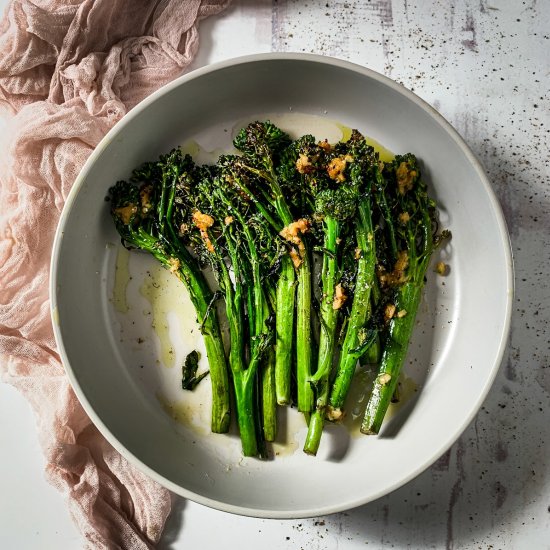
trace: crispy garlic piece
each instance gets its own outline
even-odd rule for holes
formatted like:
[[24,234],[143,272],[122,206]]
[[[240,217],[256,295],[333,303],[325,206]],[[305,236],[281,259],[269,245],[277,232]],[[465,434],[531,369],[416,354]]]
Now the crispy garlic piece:
[[142,214],[147,214],[151,210],[152,206],[151,200],[152,190],[152,185],[144,185],[140,190],[139,194],[140,196],[141,210]]
[[311,224],[308,219],[299,219],[289,224],[281,230],[279,234],[287,241],[294,245],[291,249],[289,253],[295,268],[297,268],[302,264],[305,251],[305,246],[300,236],[308,232]]
[[214,223],[214,219],[210,215],[201,213],[200,211],[196,210],[193,214],[192,218],[195,225],[199,230],[202,238],[208,251],[213,254],[214,248],[212,243],[208,234],[208,230]]
[[301,174],[306,174],[310,173],[314,170],[314,166],[312,165],[310,160],[308,156],[304,154],[300,154],[300,155],[296,162],[296,167],[297,171]]
[[410,191],[413,187],[414,181],[417,176],[417,171],[412,169],[408,163],[404,161],[399,166],[396,171],[398,190],[401,195],[403,195],[408,191]]
[[344,289],[340,283],[338,283],[335,288],[334,298],[332,306],[334,310],[338,310],[343,306],[347,299],[347,296]]
[[345,415],[344,411],[340,408],[333,408],[330,404],[327,408],[326,413],[326,417],[329,421],[333,422],[337,422],[343,419]]
[[122,207],[117,208],[113,210],[114,214],[121,220],[123,224],[127,225],[131,222],[132,218],[138,211],[138,207],[134,204],[129,204],[129,205]]
[[384,314],[384,319],[387,324],[394,316],[396,312],[396,307],[393,303],[389,303],[385,305]]
[[331,160],[327,166],[327,172],[330,178],[336,181],[341,182],[345,181],[345,176],[344,174],[347,163],[353,161],[353,157],[348,155],[344,156],[336,157]]
[[435,269],[434,269],[436,273],[442,276],[444,276],[448,274],[448,266],[449,265],[445,264],[442,260],[435,265]]
[[169,271],[173,274],[177,274],[181,266],[181,263],[179,259],[172,257],[171,257],[169,261]]
[[405,272],[409,263],[408,251],[400,251],[392,272],[387,272],[381,267],[378,268],[378,278],[380,283],[383,287],[394,286],[404,283],[407,279]]

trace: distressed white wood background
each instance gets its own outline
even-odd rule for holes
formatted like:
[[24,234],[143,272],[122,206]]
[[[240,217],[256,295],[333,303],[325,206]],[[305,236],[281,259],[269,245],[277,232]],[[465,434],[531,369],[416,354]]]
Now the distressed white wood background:
[[[346,513],[300,521],[258,520],[227,515],[178,498],[161,549],[208,549],[218,547],[243,550],[268,549],[350,550],[359,548],[550,549],[550,325],[550,152],[550,0],[306,0],[237,0],[222,16],[205,21],[201,27],[201,46],[194,67],[238,55],[270,51],[313,52],[350,60],[390,76],[423,97],[450,121],[479,156],[500,199],[509,226],[515,259],[516,293],[509,350],[493,388],[479,414],[450,451],[411,483],[382,499]],[[32,419],[26,405],[13,389],[0,385],[0,416],[12,419],[0,429],[0,548],[78,548],[82,545],[69,519],[63,500],[42,478],[40,458]]]

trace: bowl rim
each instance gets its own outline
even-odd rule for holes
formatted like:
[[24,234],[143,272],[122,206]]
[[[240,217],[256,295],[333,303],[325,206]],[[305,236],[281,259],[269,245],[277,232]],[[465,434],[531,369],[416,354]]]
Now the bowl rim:
[[[506,351],[510,332],[514,291],[514,271],[511,241],[501,206],[480,162],[458,132],[439,112],[413,92],[390,78],[364,66],[345,60],[317,54],[268,52],[230,58],[195,69],[162,86],[131,109],[109,130],[89,156],[76,178],[63,207],[53,241],[49,281],[50,311],[54,334],[60,357],[71,386],[89,418],[111,445],[130,463],[162,486],[179,495],[211,508],[244,516],[274,519],[300,519],[341,512],[372,502],[403,486],[428,468],[451,447],[462,434],[479,411],[496,377]],[[214,72],[240,65],[273,61],[294,61],[315,63],[332,66],[354,72],[387,86],[418,106],[441,127],[445,130],[465,156],[474,169],[486,192],[495,216],[506,267],[505,277],[507,292],[502,329],[495,358],[477,401],[456,430],[448,436],[435,454],[407,474],[385,488],[365,498],[360,498],[335,505],[321,505],[314,509],[296,511],[260,509],[230,504],[206,497],[178,485],[152,469],[126,448],[114,435],[92,407],[72,368],[64,346],[57,315],[57,282],[59,254],[65,227],[74,203],[93,165],[104,150],[127,123],[164,95],[188,82]]]

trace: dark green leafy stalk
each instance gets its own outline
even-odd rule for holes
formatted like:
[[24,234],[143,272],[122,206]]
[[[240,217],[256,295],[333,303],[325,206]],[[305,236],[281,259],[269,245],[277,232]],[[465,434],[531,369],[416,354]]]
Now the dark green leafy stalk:
[[367,349],[359,360],[361,365],[375,365],[379,363],[381,356],[381,351],[380,336],[377,331],[374,335],[373,342]]
[[[313,372],[312,335],[312,283],[311,250],[308,244],[308,236],[303,234],[300,237],[304,247],[297,271],[296,322],[296,359],[297,401],[298,409],[308,416],[315,406],[315,398],[311,380]],[[312,211],[312,206],[315,201],[311,186],[312,178],[308,172],[309,168],[300,172],[297,168],[301,157],[306,158],[313,161],[315,156],[322,153],[313,136],[307,135],[295,141],[283,151],[277,174],[296,218],[307,220]],[[321,162],[311,163],[311,173],[325,170],[326,166]]]
[[390,206],[388,203],[388,196],[385,192],[385,190],[387,183],[382,176],[381,172],[377,170],[375,178],[376,197],[377,205],[381,212],[384,221],[385,235],[384,243],[388,250],[388,256],[393,263],[397,260],[398,252],[398,248],[395,231],[394,215]]
[[377,328],[371,319],[372,303],[375,298],[372,290],[376,288],[375,269],[377,261],[373,222],[372,189],[380,172],[378,155],[361,134],[354,130],[349,141],[350,155],[354,158],[350,171],[351,184],[357,195],[357,213],[354,220],[355,254],[356,267],[353,301],[347,324],[337,369],[330,395],[328,417],[333,421],[341,418],[343,405],[351,384],[359,358],[369,352],[371,359],[376,353]]
[[[374,340],[359,360],[361,365],[378,365],[380,361],[382,352],[381,335],[380,330],[376,330],[374,336]],[[381,302],[382,296],[377,279],[373,274],[373,282],[370,291],[371,301],[370,299],[371,312],[378,310]],[[376,238],[372,241],[373,251],[373,265],[377,262],[376,253],[374,253]]]
[[317,397],[315,407],[310,419],[304,449],[307,454],[315,455],[317,453],[322,433],[329,385],[329,378],[333,360],[338,312],[333,306],[334,294],[338,276],[337,253],[337,241],[339,233],[339,223],[336,219],[326,216],[324,224],[326,229],[325,233],[323,262],[321,279],[322,283],[322,296],[320,308],[321,328],[319,343],[318,365],[316,373],[310,378],[315,387]]
[[[356,215],[358,193],[344,181],[336,182],[325,182],[326,185],[336,186],[336,189],[324,189],[316,195],[315,205],[316,207],[315,218],[322,218],[323,246],[323,260],[321,274],[322,293],[319,311],[320,323],[319,350],[317,370],[310,380],[315,389],[316,400],[315,409],[312,413],[304,448],[305,453],[315,455],[319,447],[329,394],[329,383],[334,359],[337,330],[341,309],[347,298],[346,292],[340,281],[343,268],[342,254],[346,252],[340,248],[340,241],[347,241],[348,237],[345,231],[351,219]],[[322,180],[319,175],[316,180],[316,189],[321,185]],[[340,177],[344,178],[343,172]]]
[[[225,296],[227,317],[229,321],[230,339],[230,366],[232,371],[239,429],[244,456],[261,456],[262,445],[258,440],[258,429],[257,410],[255,406],[256,382],[256,375],[261,359],[261,336],[251,333],[250,347],[247,346],[244,329],[246,312],[252,323],[251,331],[255,329],[254,319],[249,316],[256,311],[256,305],[260,299],[257,294],[258,283],[250,280],[253,269],[246,261],[241,239],[244,238],[249,246],[248,235],[242,235],[243,224],[240,217],[227,225],[224,221],[221,227],[223,239],[216,239],[209,231],[209,238],[216,253],[213,257],[219,271],[222,275],[220,283]],[[214,187],[211,180],[205,179],[203,193],[204,207],[210,200],[212,212],[218,220],[226,218],[227,204],[232,202],[222,193],[221,180],[215,179],[218,186]],[[233,273],[235,284],[231,279],[223,254],[219,249],[219,242],[224,242],[227,248],[227,253]],[[250,359],[247,366],[244,354],[245,349],[250,349]],[[241,291],[246,288],[252,291],[245,297]],[[249,280],[248,286],[241,283],[245,280]]]
[[[179,180],[177,187],[177,207],[174,218],[175,224],[180,230],[182,237],[204,264],[210,265],[215,275],[225,302],[225,309],[229,330],[229,365],[231,370],[237,413],[237,418],[244,456],[257,456],[258,450],[254,417],[254,381],[245,365],[245,351],[246,347],[244,305],[245,297],[242,292],[242,286],[233,284],[225,259],[226,255],[233,266],[235,281],[240,280],[242,264],[238,255],[239,235],[235,235],[233,225],[219,224],[219,204],[215,196],[213,182],[215,174],[210,170],[196,167],[189,158],[189,167]],[[223,238],[218,238],[216,233],[220,233]]]
[[[219,259],[223,274],[226,302],[231,304],[227,309],[227,316],[230,321],[230,362],[233,378],[239,429],[244,456],[257,456],[260,452],[257,429],[257,410],[254,405],[255,377],[259,362],[258,347],[250,351],[251,358],[247,367],[243,351],[247,348],[244,330],[245,317],[244,312],[245,302],[242,292],[243,287],[240,283],[233,285],[223,258]],[[236,282],[241,280],[241,270],[239,266],[243,264],[232,239],[227,239],[229,255]],[[235,228],[231,227],[231,232]]]
[[[264,363],[262,370],[262,419],[263,435],[266,441],[271,442],[275,441],[277,434],[277,409],[276,372],[276,335],[266,352]],[[264,315],[265,322],[272,327],[273,324],[273,314],[276,310],[277,298],[277,290],[274,286],[274,282],[275,274],[263,279],[266,296],[266,305],[267,309]],[[280,280],[280,276],[276,283],[277,285]]]
[[[162,167],[162,183],[161,200],[157,209],[160,228],[162,233],[167,235],[176,252],[176,256],[180,261],[180,267],[184,272],[184,281],[194,286],[193,279],[196,278],[201,287],[202,300],[195,302],[194,293],[189,293],[198,313],[198,319],[205,341],[205,345],[210,366],[210,372],[212,391],[212,425],[217,424],[212,429],[213,433],[226,432],[229,428],[229,398],[229,382],[224,349],[216,311],[211,306],[213,297],[201,271],[199,267],[189,253],[176,231],[173,221],[176,198],[176,187],[179,181],[191,167],[192,162],[190,158],[182,155],[180,150],[174,150],[168,155],[161,157]],[[224,360],[209,361],[211,356],[218,358],[223,355]],[[193,267],[192,271],[187,266]],[[208,302],[204,308],[207,298]]]
[[371,395],[368,402],[361,428],[361,432],[367,434],[377,434],[380,429],[398,382],[400,372],[405,360],[409,342],[414,326],[415,319],[422,293],[422,287],[413,283],[405,283],[398,291],[395,301],[396,308],[407,311],[407,315],[401,318],[395,318],[391,320],[386,343],[382,356],[378,375],[375,380]]
[[110,189],[111,210],[116,227],[125,245],[149,252],[164,266],[177,275],[187,288],[203,334],[210,368],[212,391],[212,409],[211,428],[213,432],[222,433],[228,431],[230,419],[229,386],[223,342],[215,309],[210,307],[212,294],[196,261],[174,235],[173,231],[165,231],[167,223],[167,212],[174,206],[169,198],[173,199],[172,188],[175,180],[167,177],[173,158],[169,154],[155,163],[147,163],[133,173],[131,182],[119,182]]
[[293,353],[295,306],[295,289],[296,279],[293,265],[289,256],[284,256],[281,261],[281,273],[277,282],[276,291],[276,348],[274,370],[276,394],[276,400],[279,405],[288,405],[291,401],[291,373],[293,361]]
[[[237,135],[234,141],[234,146],[242,152],[244,157],[239,165],[259,182],[254,188],[241,186],[240,190],[250,196],[256,205],[266,201],[276,213],[281,230],[293,222],[293,217],[276,172],[276,163],[285,146],[290,143],[290,138],[269,122],[255,122],[250,124]],[[276,318],[288,317],[294,309],[294,296],[296,291],[296,349],[298,400],[298,410],[308,413],[313,407],[313,393],[308,381],[311,371],[311,274],[309,254],[306,248],[295,276],[291,270],[289,260],[284,260],[282,279],[278,287]],[[287,350],[292,349],[290,332],[292,325],[282,321],[277,323],[276,368],[276,379],[280,392],[280,403],[288,402],[292,357]],[[297,291],[294,284],[297,276]],[[267,191],[263,190],[267,183]]]
[[[242,294],[243,285],[237,284],[233,285],[223,257],[219,256],[218,260],[223,276],[223,287],[226,304],[226,314],[229,321],[230,343],[230,351],[229,360],[232,373],[240,437],[244,456],[259,456],[261,448],[258,443],[257,414],[255,404],[255,376],[259,363],[257,353],[253,355],[247,368],[244,353],[246,348],[246,340],[244,332],[245,315],[244,317],[245,298]],[[241,280],[241,267],[242,263],[234,242],[233,231],[235,227],[231,223],[229,228],[225,227],[227,248],[236,282]]]
[[360,256],[357,261],[357,271],[353,303],[348,322],[335,379],[333,383],[330,395],[330,408],[329,417],[334,420],[338,420],[341,416],[341,410],[350,387],[358,360],[364,352],[366,345],[369,341],[368,336],[372,336],[365,330],[370,316],[371,307],[370,303],[371,293],[375,272],[376,261],[370,209],[367,199],[363,199],[359,205],[355,233]]
[[394,161],[385,167],[384,176],[387,183],[383,193],[396,207],[397,220],[393,219],[384,221],[392,224],[398,251],[397,260],[392,274],[382,273],[381,280],[391,291],[395,313],[390,320],[378,374],[367,406],[361,427],[361,431],[366,434],[378,434],[398,382],[400,372],[405,361],[408,345],[414,328],[416,316],[420,302],[428,264],[433,251],[442,239],[448,237],[447,233],[434,237],[437,225],[435,219],[435,203],[428,197],[425,183],[420,178],[420,172],[414,155],[409,155],[397,156]]
[[194,350],[188,354],[182,368],[182,388],[186,390],[193,391],[203,378],[209,374],[209,371],[206,371],[197,376],[199,357],[198,351]]
[[277,400],[275,388],[275,350],[273,346],[266,352],[266,356],[262,370],[262,421],[264,437],[266,441],[273,442],[277,435]]
[[337,258],[338,250],[338,243],[340,232],[340,223],[334,216],[326,216],[323,224],[325,229],[323,262],[321,275],[322,293],[320,308],[321,330],[319,340],[319,350],[317,371],[310,379],[315,383],[326,377],[330,372],[335,346],[335,334],[339,307],[334,307],[335,291],[339,278],[339,267]]
[[[333,419],[331,406],[327,409],[331,388],[330,381],[338,326],[342,325],[345,335],[336,382],[338,391],[345,397],[358,359],[372,342],[373,331],[366,328],[369,313],[370,295],[375,263],[374,249],[370,243],[373,239],[369,200],[369,175],[378,160],[372,148],[367,145],[363,136],[354,130],[349,141],[332,147],[321,143],[314,146],[310,139],[301,150],[302,164],[305,158],[307,167],[303,178],[308,184],[310,196],[315,197],[316,212],[314,217],[323,219],[322,230],[324,238],[321,248],[323,252],[323,265],[321,273],[322,296],[319,314],[320,318],[319,358],[317,372],[310,378],[316,393],[316,407],[312,414],[304,449],[309,454],[316,454],[320,443],[325,415]],[[342,307],[348,299],[348,294],[353,294],[352,306]],[[355,233],[349,230],[350,226],[355,227]],[[357,242],[353,242],[356,233]]]
[[[181,200],[180,216],[188,229],[188,238],[197,255],[210,264],[217,278],[225,301],[230,341],[229,362],[232,374],[238,423],[244,455],[265,457],[265,449],[261,413],[262,392],[261,385],[261,372],[274,338],[271,320],[270,306],[274,292],[269,274],[275,267],[279,247],[272,236],[276,234],[269,225],[269,221],[255,213],[249,202],[238,191],[235,181],[240,175],[232,170],[232,166],[226,159],[216,168],[197,168],[192,177],[180,182]],[[269,422],[274,422],[276,418],[268,416]]]
[[272,351],[272,346],[265,348],[266,344],[272,341],[272,331],[269,325],[270,319],[270,309],[267,295],[269,291],[266,287],[270,285],[270,281],[263,279],[261,271],[262,261],[256,245],[256,238],[259,234],[269,229],[257,221],[251,225],[245,220],[237,208],[233,208],[231,211],[239,224],[245,237],[249,253],[252,276],[252,285],[248,284],[248,288],[253,287],[252,300],[248,300],[248,312],[251,340],[251,354],[253,359],[257,356],[264,356],[260,369],[262,405],[262,418],[263,436],[266,441],[274,441],[276,434],[276,409],[275,386],[275,357]]
[[312,308],[311,299],[312,294],[311,281],[311,269],[309,253],[306,249],[302,257],[302,262],[298,269],[298,284],[296,300],[296,348],[297,382],[298,389],[297,394],[298,406],[298,410],[305,413],[310,413],[314,406],[314,396],[309,379],[312,373],[312,351],[311,328],[311,312]]

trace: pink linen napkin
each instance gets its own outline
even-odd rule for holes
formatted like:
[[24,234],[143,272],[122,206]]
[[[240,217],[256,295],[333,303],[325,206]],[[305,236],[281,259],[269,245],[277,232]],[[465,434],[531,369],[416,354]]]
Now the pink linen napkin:
[[135,469],[106,442],[84,412],[71,389],[56,350],[49,314],[48,278],[52,239],[64,201],[83,163],[102,137],[126,112],[154,90],[182,73],[198,49],[198,21],[227,7],[229,0],[12,0],[0,24],[0,103],[12,116],[7,129],[2,132],[4,143],[0,147],[0,370],[3,379],[17,387],[30,402],[35,412],[41,445],[45,453],[47,479],[67,495],[71,514],[91,548],[151,548],[159,541],[170,506],[170,493]]

